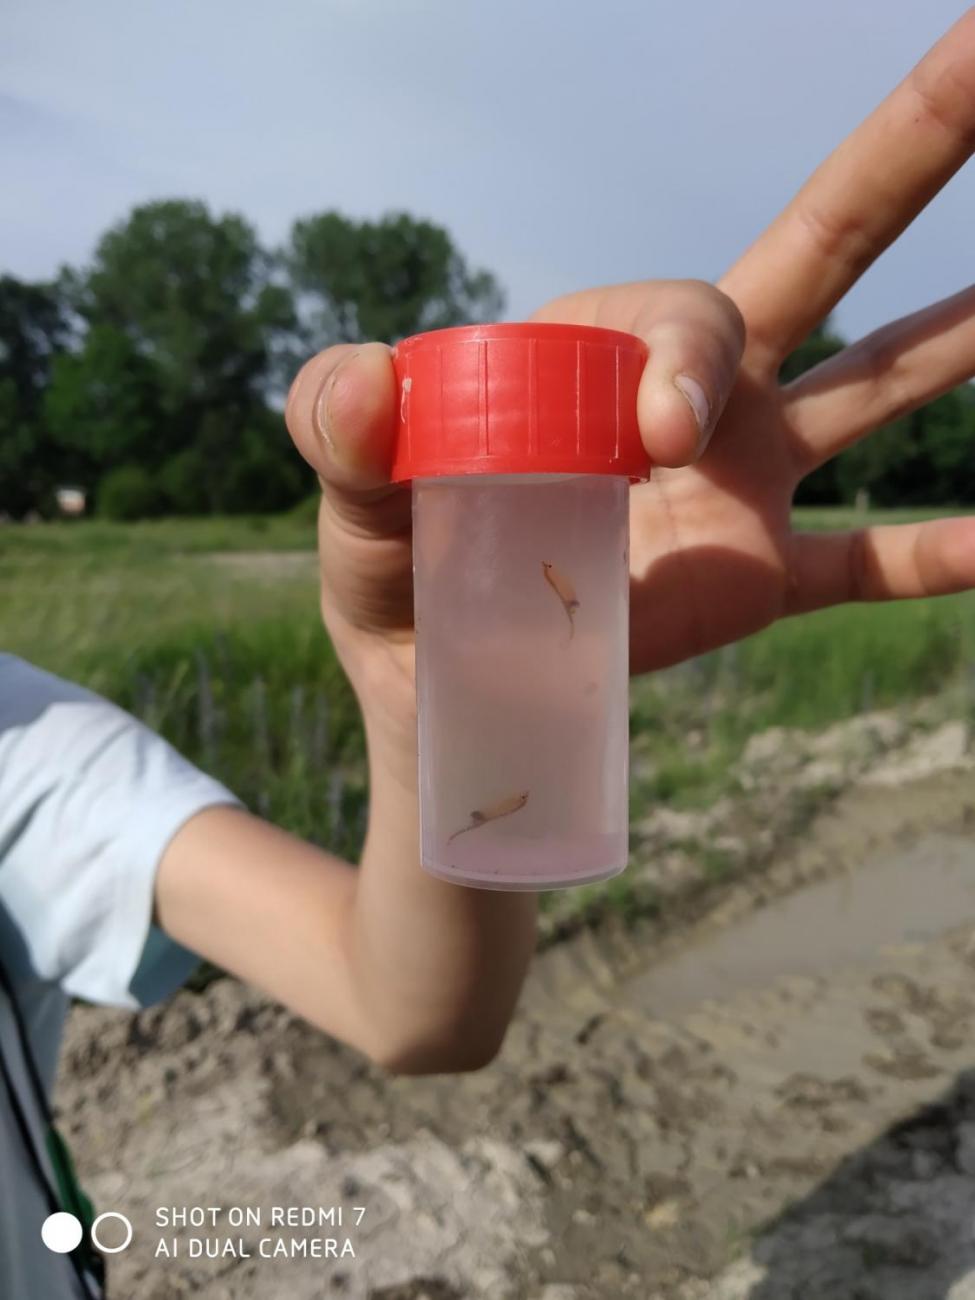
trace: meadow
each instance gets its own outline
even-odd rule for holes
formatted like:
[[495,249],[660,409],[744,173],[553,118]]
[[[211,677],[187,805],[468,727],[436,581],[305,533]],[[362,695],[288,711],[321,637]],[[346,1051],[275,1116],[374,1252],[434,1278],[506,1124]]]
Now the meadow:
[[[199,764],[225,781],[256,811],[342,854],[355,855],[363,833],[366,802],[362,738],[355,702],[318,619],[314,515],[302,508],[284,516],[162,521],[128,525],[93,522],[4,527],[0,533],[0,646],[54,672],[87,684],[137,714]],[[634,784],[634,801],[704,804],[732,780],[736,756],[752,734],[773,724],[817,728],[864,710],[892,706],[959,685],[969,699],[975,681],[975,595],[938,600],[842,608],[779,624],[743,642],[653,677],[633,681],[631,709],[634,744],[651,759],[652,779]],[[806,527],[845,527],[852,512],[802,512]],[[691,755],[683,741],[692,728],[699,738]],[[905,519],[922,513],[899,511],[874,517]]]

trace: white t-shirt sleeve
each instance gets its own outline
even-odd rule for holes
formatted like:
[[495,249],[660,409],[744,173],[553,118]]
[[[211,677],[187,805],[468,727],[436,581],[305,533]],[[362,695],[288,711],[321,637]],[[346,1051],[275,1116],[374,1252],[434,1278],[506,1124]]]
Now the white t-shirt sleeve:
[[12,926],[37,977],[59,984],[67,993],[95,1002],[135,1008],[162,998],[184,981],[200,958],[168,939],[152,922],[155,873],[167,844],[187,820],[208,806],[239,802],[222,785],[200,772],[157,735],[110,702],[8,655],[0,655],[0,912],[6,928]]

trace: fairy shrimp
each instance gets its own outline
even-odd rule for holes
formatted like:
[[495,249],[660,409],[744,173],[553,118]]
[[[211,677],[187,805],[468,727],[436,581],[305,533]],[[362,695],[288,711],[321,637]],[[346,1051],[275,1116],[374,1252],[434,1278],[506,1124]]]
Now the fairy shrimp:
[[473,811],[470,815],[470,823],[458,830],[448,837],[448,843],[463,834],[476,829],[488,823],[511,815],[521,810],[527,802],[530,793],[526,791],[506,798],[495,804],[485,808]]
[[580,604],[571,581],[551,563],[542,561],[542,566],[544,579],[556,594],[562,604],[569,622],[569,641],[573,637],[575,628],[574,615]]

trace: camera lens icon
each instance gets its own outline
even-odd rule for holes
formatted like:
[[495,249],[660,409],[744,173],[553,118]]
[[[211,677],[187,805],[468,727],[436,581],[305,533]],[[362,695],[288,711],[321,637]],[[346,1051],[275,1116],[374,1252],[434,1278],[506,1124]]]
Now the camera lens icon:
[[[131,1221],[123,1214],[112,1211],[100,1213],[91,1225],[90,1235],[92,1244],[104,1255],[119,1253],[128,1248],[133,1238],[133,1227]],[[83,1227],[78,1217],[66,1212],[58,1212],[49,1216],[44,1222],[41,1229],[42,1240],[46,1247],[54,1253],[67,1254],[76,1249],[83,1237]],[[109,1220],[116,1220],[123,1226],[124,1238],[120,1244],[110,1246],[99,1239],[99,1228]]]

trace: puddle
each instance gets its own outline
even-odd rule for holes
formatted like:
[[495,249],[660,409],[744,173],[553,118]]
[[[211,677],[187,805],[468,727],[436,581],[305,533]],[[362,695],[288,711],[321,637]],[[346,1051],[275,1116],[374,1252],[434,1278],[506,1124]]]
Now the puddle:
[[622,1000],[664,1019],[679,1017],[706,1000],[720,1000],[742,990],[765,986],[786,975],[825,976],[840,967],[868,965],[885,951],[900,945],[922,942],[975,918],[975,843],[959,836],[927,834],[903,850],[886,851],[883,856],[776,901],[726,929],[689,942],[678,954],[628,981]]

